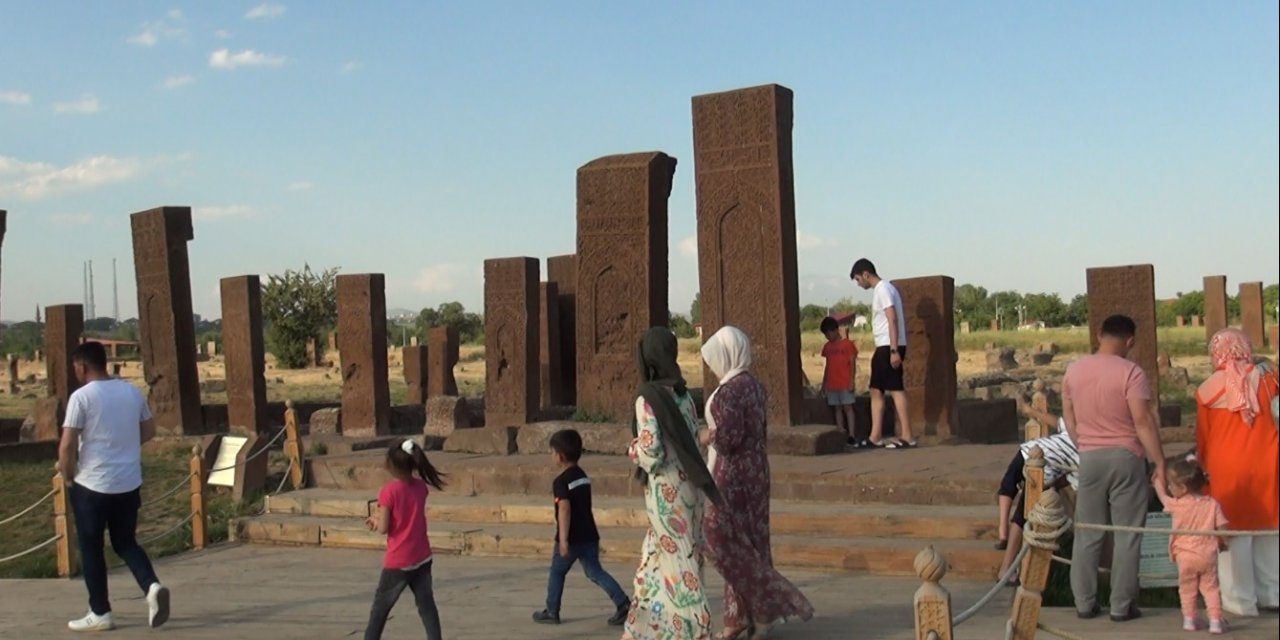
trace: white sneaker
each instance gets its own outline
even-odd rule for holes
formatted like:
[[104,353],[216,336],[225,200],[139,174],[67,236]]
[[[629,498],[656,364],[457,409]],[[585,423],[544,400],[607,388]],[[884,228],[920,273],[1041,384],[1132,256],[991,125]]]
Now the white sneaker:
[[1198,626],[1197,619],[1192,617],[1184,617],[1183,631],[1194,632],[1198,630]]
[[115,628],[111,612],[99,616],[91,611],[81,619],[69,621],[67,626],[71,631],[82,632],[109,631]]
[[149,610],[149,624],[151,628],[157,628],[164,624],[168,619],[170,614],[170,590],[157,582],[150,585],[146,598]]
[[1220,619],[1211,619],[1209,622],[1209,633],[1215,635],[1223,635],[1226,631],[1225,621]]

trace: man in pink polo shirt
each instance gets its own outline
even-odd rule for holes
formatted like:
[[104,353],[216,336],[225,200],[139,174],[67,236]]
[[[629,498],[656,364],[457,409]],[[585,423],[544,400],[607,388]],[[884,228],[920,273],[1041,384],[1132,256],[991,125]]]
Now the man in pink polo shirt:
[[[1165,467],[1157,421],[1151,409],[1152,389],[1143,369],[1126,357],[1135,343],[1136,323],[1124,315],[1112,315],[1102,323],[1097,352],[1076,361],[1067,369],[1063,382],[1062,398],[1064,418],[1072,441],[1078,444],[1080,457],[1078,495],[1075,520],[1081,523],[1144,527],[1152,481],[1145,460],[1155,463],[1155,483],[1164,484]],[[1117,623],[1140,617],[1136,604],[1139,589],[1138,574],[1142,534],[1115,532],[1111,574],[1110,618]],[[1102,612],[1097,602],[1098,571],[1105,533],[1100,531],[1076,529],[1070,579],[1079,617],[1094,618]]]

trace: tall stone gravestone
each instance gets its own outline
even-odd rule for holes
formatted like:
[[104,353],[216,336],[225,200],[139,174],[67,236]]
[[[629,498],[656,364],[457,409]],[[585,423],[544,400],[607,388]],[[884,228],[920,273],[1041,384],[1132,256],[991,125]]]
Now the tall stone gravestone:
[[220,279],[220,287],[222,308],[222,332],[226,377],[228,425],[232,432],[240,434],[261,434],[269,430],[265,373],[265,352],[262,317],[260,277],[255,274]]
[[1089,324],[1092,349],[1098,348],[1098,335],[1104,320],[1111,315],[1121,314],[1132,318],[1138,327],[1134,347],[1127,358],[1143,367],[1151,387],[1153,415],[1159,416],[1158,405],[1159,380],[1154,282],[1154,270],[1152,265],[1131,265],[1128,266],[1091,268],[1087,270],[1087,292],[1089,299]]
[[518,257],[486,260],[484,264],[486,385],[485,390],[485,424],[490,429],[522,426],[536,419],[540,399],[538,341],[539,264],[535,258]]
[[1204,324],[1207,338],[1211,338],[1215,334],[1228,326],[1228,307],[1226,285],[1226,276],[1220,275],[1216,276],[1207,276],[1203,278],[1204,298]]
[[204,433],[197,364],[188,257],[186,243],[194,238],[190,207],[163,207],[132,214],[131,219],[138,302],[140,345],[145,380],[150,388],[149,400],[157,428],[162,433],[190,435]]
[[907,332],[907,358],[903,361],[905,386],[913,434],[935,435],[945,437],[955,435],[958,424],[956,409],[957,381],[954,333],[954,280],[946,275],[895,280],[891,283],[898,288],[903,301]]
[[[795,218],[792,158],[792,91],[779,85],[767,85],[692,98],[697,208],[697,235],[703,335],[709,337],[722,326],[735,325],[752,339],[753,357],[752,370],[769,392],[768,418],[770,426],[791,426],[803,420],[803,408]],[[704,384],[709,391],[717,384],[713,373],[705,371]]]
[[558,289],[555,283],[545,282],[540,285],[539,316],[539,358],[541,407],[546,408],[554,407],[563,396],[561,388],[563,380],[562,374],[563,364],[561,360],[559,325],[559,302]]
[[575,406],[577,402],[576,350],[577,258],[575,254],[547,258],[547,281],[556,285],[558,296],[559,346],[561,369],[561,383],[558,389],[552,391],[561,394],[552,398],[554,404],[560,406]]
[[353,274],[337,276],[338,337],[342,376],[341,422],[343,435],[361,437],[390,435],[390,399],[388,381],[388,353],[386,327],[385,279],[383,274]]
[[402,354],[403,373],[407,388],[406,402],[411,405],[418,405],[425,404],[428,396],[428,347],[417,345],[403,347]]
[[1255,348],[1261,350],[1265,343],[1266,334],[1263,295],[1263,284],[1259,282],[1249,282],[1239,285],[1239,304],[1242,330],[1250,339]]
[[55,440],[60,437],[59,430],[63,423],[69,397],[80,385],[75,375],[71,359],[72,352],[79,346],[83,328],[83,306],[79,304],[52,305],[45,309],[44,345],[47,352],[46,361],[48,396],[37,403],[36,413],[36,440]]
[[577,408],[587,413],[629,423],[633,411],[636,383],[636,350],[639,337],[651,326],[668,326],[667,203],[677,160],[657,151],[599,158],[580,168],[577,175],[577,355]]
[[458,389],[454,373],[454,368],[458,362],[460,349],[459,336],[455,328],[442,326],[431,328],[428,333],[428,350],[427,397],[458,396]]
[[[3,246],[3,242],[7,227],[7,211],[0,209],[0,250]],[[3,327],[0,325],[0,336],[3,336]]]

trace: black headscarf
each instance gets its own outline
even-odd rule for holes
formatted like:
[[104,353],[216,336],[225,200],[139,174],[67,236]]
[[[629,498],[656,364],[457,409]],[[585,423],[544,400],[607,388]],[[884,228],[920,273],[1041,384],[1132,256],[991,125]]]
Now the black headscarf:
[[[637,393],[651,406],[658,424],[660,436],[668,448],[675,453],[681,468],[692,483],[707,495],[713,503],[720,504],[721,498],[713,478],[702,457],[697,442],[688,427],[675,397],[684,397],[688,390],[677,361],[678,355],[678,341],[669,328],[653,327],[646,332],[640,342],[638,353],[642,382]],[[647,482],[647,473],[638,469],[637,476]],[[639,424],[633,421],[633,436],[638,436]]]

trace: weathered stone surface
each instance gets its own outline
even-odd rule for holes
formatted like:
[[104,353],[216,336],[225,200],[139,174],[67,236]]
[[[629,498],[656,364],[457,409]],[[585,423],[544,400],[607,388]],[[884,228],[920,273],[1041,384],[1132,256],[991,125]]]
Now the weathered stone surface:
[[226,372],[228,425],[231,432],[263,434],[268,431],[266,382],[265,375],[265,354],[261,302],[261,288],[259,275],[237,276],[220,280],[222,308],[222,333]]
[[205,434],[201,413],[187,244],[194,237],[190,207],[164,207],[132,214],[131,219],[138,302],[140,346],[145,378],[150,390],[149,400],[157,428],[162,434]]
[[472,418],[466,400],[456,396],[432,396],[427,399],[426,406],[425,435],[447,437],[457,429],[467,429],[472,427]]
[[1243,332],[1248,335],[1255,349],[1261,351],[1265,345],[1266,334],[1263,298],[1263,282],[1249,282],[1239,285],[1239,302],[1241,325]]
[[[752,339],[753,355],[752,371],[768,389],[770,427],[800,424],[804,414],[800,352],[799,310],[792,152],[792,91],[776,84],[693,97],[693,124],[696,184],[698,253],[703,335],[710,336],[722,326],[733,325],[743,330]],[[709,392],[717,384],[714,374],[704,368],[704,385]]]
[[200,381],[200,388],[202,393],[223,393],[228,391],[228,384],[226,380],[222,379],[208,379]]
[[426,419],[425,404],[408,404],[406,405],[395,405],[390,408],[391,433],[399,436],[417,436],[424,432]]
[[18,388],[19,374],[19,361],[16,356],[10,355],[7,361],[7,374],[8,390],[11,395],[15,395],[19,392]]
[[459,336],[455,328],[441,326],[432,328],[428,331],[427,372],[427,397],[450,396],[458,396],[458,391],[454,370],[459,359],[460,347]]
[[38,399],[34,405],[33,412],[35,419],[35,427],[33,437],[33,441],[46,441],[59,439],[61,423],[65,413],[65,402],[60,400],[55,396]]
[[528,424],[520,429],[517,438],[518,451],[523,455],[550,453],[549,439],[556,432],[565,429],[577,430],[582,437],[584,452],[590,454],[625,455],[633,438],[628,425],[620,423],[589,423],[566,421],[548,421]]
[[576,372],[577,354],[576,344],[577,274],[577,255],[571,254],[547,258],[547,281],[556,285],[558,296],[559,346],[561,369],[561,384],[558,388],[559,396],[553,396],[553,405],[572,406],[576,405],[577,376]]
[[555,406],[563,396],[562,386],[563,378],[563,364],[561,360],[558,286],[554,283],[545,282],[540,284],[539,307],[539,336],[540,406],[545,409]]
[[1016,359],[1016,350],[1011,347],[1002,347],[986,351],[986,358],[987,368],[989,372],[999,372],[1012,370],[1018,368],[1018,363]]
[[1207,276],[1203,278],[1205,316],[1204,317],[1204,324],[1206,332],[1206,338],[1210,338],[1219,331],[1228,326],[1228,320],[1227,283],[1225,274],[1215,276]]
[[647,328],[668,325],[667,206],[677,160],[659,152],[602,157],[582,166],[577,173],[577,358],[577,407],[585,412],[620,422],[632,413],[636,380],[636,343]]
[[907,395],[913,434],[945,436],[954,435],[956,420],[957,357],[954,340],[954,280],[946,275],[893,280],[903,299],[907,333],[907,356],[903,362],[904,385]]
[[486,381],[485,394],[487,428],[518,426],[534,421],[540,400],[538,361],[538,287],[539,265],[536,259],[524,257],[499,259],[489,259],[484,262],[485,288]]
[[517,437],[520,427],[510,426],[496,428],[488,427],[481,429],[466,429],[458,430],[451,434],[445,442],[444,451],[451,452],[506,455],[511,455],[517,452]]
[[406,403],[420,405],[426,402],[428,395],[428,382],[429,378],[428,367],[429,358],[428,347],[415,345],[402,348],[403,375],[408,389]]
[[1155,309],[1154,270],[1151,265],[1131,265],[1115,267],[1091,268],[1087,270],[1087,291],[1089,298],[1089,324],[1092,350],[1096,350],[1098,346],[1098,334],[1105,319],[1111,315],[1122,314],[1132,318],[1138,327],[1134,346],[1127,358],[1140,365],[1148,377],[1152,392],[1152,411],[1158,411],[1159,370],[1157,363],[1157,327]]
[[341,434],[341,409],[336,407],[329,407],[316,410],[311,415],[309,419],[309,432],[313,435],[322,435]]
[[844,431],[828,425],[796,425],[786,429],[770,429],[767,434],[767,447],[770,455],[817,456],[839,454],[845,451],[847,436]]
[[1055,356],[1053,353],[1043,352],[1036,352],[1031,355],[1032,364],[1035,366],[1046,366],[1052,363]]
[[1191,315],[1191,326],[1197,328],[1202,326],[1201,315]]
[[38,439],[57,439],[62,426],[69,397],[80,385],[76,378],[70,355],[79,344],[83,329],[83,306],[78,304],[49,306],[45,310],[44,345],[47,352],[46,369],[47,392],[49,401],[40,406],[36,412],[37,424],[36,431]]
[[997,444],[1017,442],[1021,440],[1022,431],[1017,412],[1016,401],[1012,399],[982,400],[959,401],[957,407],[958,429],[955,435],[970,442],[980,444]]
[[355,274],[337,276],[338,333],[343,382],[342,397],[342,435],[362,437],[388,435],[390,431],[390,397],[389,393],[386,324],[385,281],[383,274]]
[[1159,408],[1160,427],[1179,427],[1182,423],[1182,407],[1178,404],[1161,404]]

